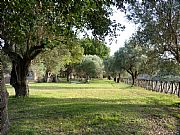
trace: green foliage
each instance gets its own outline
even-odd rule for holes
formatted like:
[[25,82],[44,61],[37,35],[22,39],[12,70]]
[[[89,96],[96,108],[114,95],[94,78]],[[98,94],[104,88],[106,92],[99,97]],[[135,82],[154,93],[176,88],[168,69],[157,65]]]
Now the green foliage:
[[[52,49],[48,49],[36,57],[34,61],[33,59],[33,66],[32,66],[34,70],[38,75],[38,72],[43,72],[43,76],[44,75],[47,73],[51,73],[51,75],[49,77],[53,74],[58,74],[60,70],[65,70],[66,66],[66,65],[71,64],[78,63],[82,59],[83,53],[83,48],[81,48],[77,41],[73,40],[75,41],[67,42],[66,41],[66,45],[62,44]],[[45,70],[42,70],[42,67],[44,67]],[[41,75],[42,77],[42,74]]]
[[[68,46],[70,40],[75,38],[78,30],[82,31],[87,30],[91,30],[93,35],[99,38],[104,38],[108,33],[112,33],[118,28],[115,26],[116,22],[111,21],[110,18],[112,12],[111,7],[112,2],[108,0],[109,1],[99,0],[101,1],[77,0],[66,0],[56,1],[52,0],[44,1],[28,0],[26,1],[16,0],[10,1],[6,0],[0,3],[1,8],[0,13],[1,18],[0,21],[0,38],[1,42],[0,46],[2,49],[9,57],[13,63],[13,69],[11,73],[11,83],[17,92],[16,95],[20,96],[24,96],[28,95],[28,90],[21,85],[26,85],[26,77],[28,73],[28,69],[30,65],[32,60],[46,49],[52,49],[57,46],[63,44]],[[56,72],[58,68],[56,68],[53,64],[57,65],[57,61],[55,60],[52,65],[56,69],[52,69]],[[71,57],[73,64],[77,57]],[[4,42],[2,47],[2,39]],[[77,51],[75,47],[73,51]],[[114,27],[110,26],[114,25]],[[49,63],[46,65],[50,65]]]
[[66,43],[67,49],[68,49],[70,53],[69,64],[73,64],[80,63],[80,62],[82,59],[84,51],[80,44],[80,43],[81,42],[76,39],[73,40],[72,38],[71,41],[70,41]]
[[110,57],[105,59],[104,62],[104,67],[106,74],[106,75],[115,76],[116,76],[119,71],[119,69],[118,71],[116,67],[115,66],[115,60],[113,56]]
[[86,39],[81,39],[80,43],[81,45],[84,49],[84,54],[87,55],[96,55],[102,58],[102,59],[108,57],[110,52],[110,48],[106,46],[103,42],[96,39],[84,38]]
[[76,66],[77,74],[78,72],[81,76],[92,77],[100,77],[102,78],[104,67],[103,62],[101,58],[95,55],[85,55],[82,60],[82,62],[78,65]]
[[[51,72],[55,74],[57,74],[61,68],[63,68],[66,63],[69,63],[69,59],[70,55],[69,51],[65,48],[64,49],[62,45],[52,49],[53,50],[49,49],[48,49],[42,53],[38,56],[37,57],[34,61],[35,66],[37,64],[41,64],[39,65],[43,64],[47,72]],[[45,75],[45,72],[44,73]]]
[[115,69],[125,70],[129,73],[131,74],[136,72],[136,76],[137,75],[144,69],[141,68],[142,66],[145,62],[147,57],[142,53],[142,48],[136,44],[133,40],[129,40],[129,41],[125,43],[125,47],[121,48],[116,52],[115,51],[114,58],[115,59],[114,66],[117,68]]
[[64,134],[69,134],[73,135],[82,134],[90,135],[95,134],[113,134],[126,135],[135,134],[139,135],[158,134],[162,134],[166,133],[169,134],[174,133],[175,135],[177,122],[180,117],[179,113],[180,109],[178,106],[180,99],[174,95],[169,95],[145,90],[138,87],[131,87],[128,85],[122,83],[118,84],[112,81],[102,80],[93,80],[89,84],[49,83],[30,83],[31,96],[27,98],[19,98],[17,99],[12,97],[13,93],[11,86],[7,87],[10,94],[8,111],[11,124],[9,135],[17,135],[24,134],[22,135],[33,134],[51,134],[55,135]]
[[165,59],[164,61],[162,58],[159,62],[158,69],[159,69],[157,73],[157,76],[161,77],[162,80],[166,79],[167,80],[172,81],[176,80],[174,81],[180,80],[180,66],[175,63],[175,62],[171,60],[167,60]]
[[11,62],[7,55],[5,55],[3,51],[0,49],[0,58],[2,62],[4,69],[4,71],[2,72],[10,74],[11,70],[12,67]]
[[140,66],[140,73],[143,74],[147,74],[151,76],[155,76],[161,78],[165,77],[166,76],[174,76],[175,78],[179,76],[179,73],[180,69],[179,65],[176,60],[172,59],[172,55],[166,52],[166,54],[159,54],[158,50],[154,50],[154,48],[152,46],[148,45],[148,46],[143,43],[139,40],[139,34],[137,31],[131,38],[136,46],[140,46],[139,47],[141,51],[137,54],[141,54],[144,57],[141,62],[142,62]]
[[[110,21],[111,10],[110,6],[111,2],[99,0],[98,2],[86,0],[84,1],[78,0],[74,1],[70,0],[66,1],[56,1],[56,2],[52,0],[48,1],[38,1],[32,0],[22,1],[17,0],[13,1],[5,1],[0,3],[1,9],[0,15],[1,17],[1,33],[0,38],[5,41],[5,45],[3,50],[10,55],[10,50],[18,54],[22,57],[28,53],[29,56],[32,60],[42,48],[51,48],[57,45],[61,42],[67,42],[65,41],[76,34],[74,33],[78,30],[83,30],[86,28],[92,31],[93,34],[98,36],[103,37],[109,33],[111,29],[110,27],[114,22]],[[33,47],[37,45],[39,47]]]
[[164,53],[168,52],[172,55],[171,58],[175,59],[179,64],[180,62],[180,51],[179,38],[178,40],[180,26],[179,19],[180,15],[179,10],[180,1],[178,0],[169,0],[167,1],[163,0],[159,0],[161,1],[154,2],[150,2],[146,1],[141,3],[142,2],[137,1],[134,5],[130,6],[128,12],[127,16],[131,21],[132,19],[135,23],[139,23],[139,27],[138,34],[139,39],[145,47],[146,46],[147,46],[156,52],[160,54],[164,54]]
[[45,77],[46,68],[44,64],[42,62],[44,61],[39,62],[41,61],[38,61],[34,60],[31,65],[30,68],[33,72],[34,74],[37,78],[34,79],[38,79],[43,78],[44,75]]

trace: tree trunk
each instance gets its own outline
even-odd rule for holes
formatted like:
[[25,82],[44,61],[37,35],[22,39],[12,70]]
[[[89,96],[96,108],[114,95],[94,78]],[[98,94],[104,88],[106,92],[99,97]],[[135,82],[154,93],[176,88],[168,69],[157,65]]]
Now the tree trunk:
[[120,73],[118,74],[117,83],[121,82],[120,81]]
[[134,86],[135,82],[135,78],[134,74],[131,74],[132,78],[132,86]]
[[116,77],[114,77],[114,82],[116,82]]
[[30,64],[30,61],[26,61],[20,60],[17,62],[18,61],[14,62],[13,60],[12,64],[12,68],[11,75],[10,83],[15,90],[15,96],[17,97],[24,96],[22,97],[27,96],[29,95],[29,89],[28,85],[27,80],[28,69]]
[[39,77],[37,75],[36,71],[32,73],[35,73],[33,74],[34,78],[34,79],[37,83],[39,81]]
[[4,135],[7,134],[9,127],[8,111],[7,109],[8,99],[8,92],[6,91],[4,79],[3,74],[3,69],[1,59],[0,61],[0,135]]
[[72,71],[72,67],[69,65],[68,64],[66,72],[67,82],[71,81],[70,80],[70,75]]
[[85,83],[88,83],[89,81],[89,77],[90,79],[89,75],[86,75]]
[[46,83],[47,81],[47,83],[51,82],[51,79],[52,73],[48,71],[46,71],[45,79],[44,79]]
[[111,76],[109,74],[108,76],[108,80],[111,80]]
[[59,81],[57,74],[55,74],[54,73],[52,82],[58,83]]
[[67,71],[66,78],[67,76],[67,82],[71,81],[70,80],[70,75]]
[[118,77],[119,75],[119,79],[121,79],[121,74],[119,72]]

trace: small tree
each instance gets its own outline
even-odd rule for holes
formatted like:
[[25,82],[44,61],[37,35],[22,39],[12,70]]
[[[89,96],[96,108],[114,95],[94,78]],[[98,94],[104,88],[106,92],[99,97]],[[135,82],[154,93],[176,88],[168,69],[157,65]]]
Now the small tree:
[[105,59],[104,62],[104,66],[106,77],[107,75],[109,80],[111,79],[111,75],[113,77],[116,77],[117,73],[117,71],[114,63],[115,61],[114,57],[112,56],[110,57]]
[[103,62],[101,58],[95,55],[85,55],[82,60],[82,62],[78,65],[76,67],[76,72],[78,72],[87,79],[85,79],[86,81],[87,83],[89,79],[89,78],[96,77],[101,78],[103,74],[103,71],[104,67]]
[[34,80],[40,82],[38,81],[42,81],[41,80],[45,74],[46,70],[45,65],[41,62],[43,61],[39,61],[33,60],[31,64],[30,70],[34,71],[33,72],[34,78]]
[[141,68],[143,64],[144,64],[146,60],[146,56],[142,54],[142,48],[136,44],[136,43],[132,41],[134,40],[129,40],[129,41],[125,43],[125,47],[121,48],[116,52],[115,51],[114,58],[115,59],[114,66],[116,67],[120,67],[118,68],[126,71],[131,75],[132,79],[132,85],[136,84],[135,83],[135,80],[140,72],[142,71],[142,68]]

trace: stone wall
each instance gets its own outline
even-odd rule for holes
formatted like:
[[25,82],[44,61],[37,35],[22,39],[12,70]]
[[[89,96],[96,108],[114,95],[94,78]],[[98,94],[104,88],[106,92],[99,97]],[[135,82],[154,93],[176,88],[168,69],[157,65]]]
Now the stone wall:
[[4,79],[3,74],[3,68],[1,60],[0,61],[0,135],[6,135],[9,128],[9,124],[8,113],[7,105],[8,101],[8,93],[5,87]]

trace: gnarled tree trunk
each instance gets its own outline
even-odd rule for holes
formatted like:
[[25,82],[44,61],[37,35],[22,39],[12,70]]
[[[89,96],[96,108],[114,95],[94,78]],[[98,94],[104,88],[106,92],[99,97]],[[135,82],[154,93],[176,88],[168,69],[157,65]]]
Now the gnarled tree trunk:
[[30,42],[28,38],[27,42],[28,41],[25,48],[24,47],[24,52],[19,53],[16,49],[16,44],[12,44],[14,43],[8,41],[5,37],[2,37],[2,35],[0,35],[1,37],[4,41],[4,47],[2,47],[2,51],[6,54],[8,55],[12,62],[12,67],[10,83],[15,90],[16,97],[23,96],[28,96],[29,94],[29,89],[27,81],[27,77],[28,71],[31,61],[32,60],[40,53],[42,52],[45,47],[45,44],[43,43],[39,43],[36,45],[29,44]]
[[15,90],[15,95],[16,97],[23,96],[28,96],[29,94],[29,89],[28,85],[27,80],[28,69],[30,64],[30,61],[25,60],[21,59],[21,60],[14,62],[13,60],[12,64],[12,68],[11,75],[10,83]]
[[3,75],[3,69],[1,59],[0,62],[0,135],[4,135],[7,134],[8,128],[9,130],[9,126],[8,111],[7,107],[8,97],[8,92],[6,91]]

